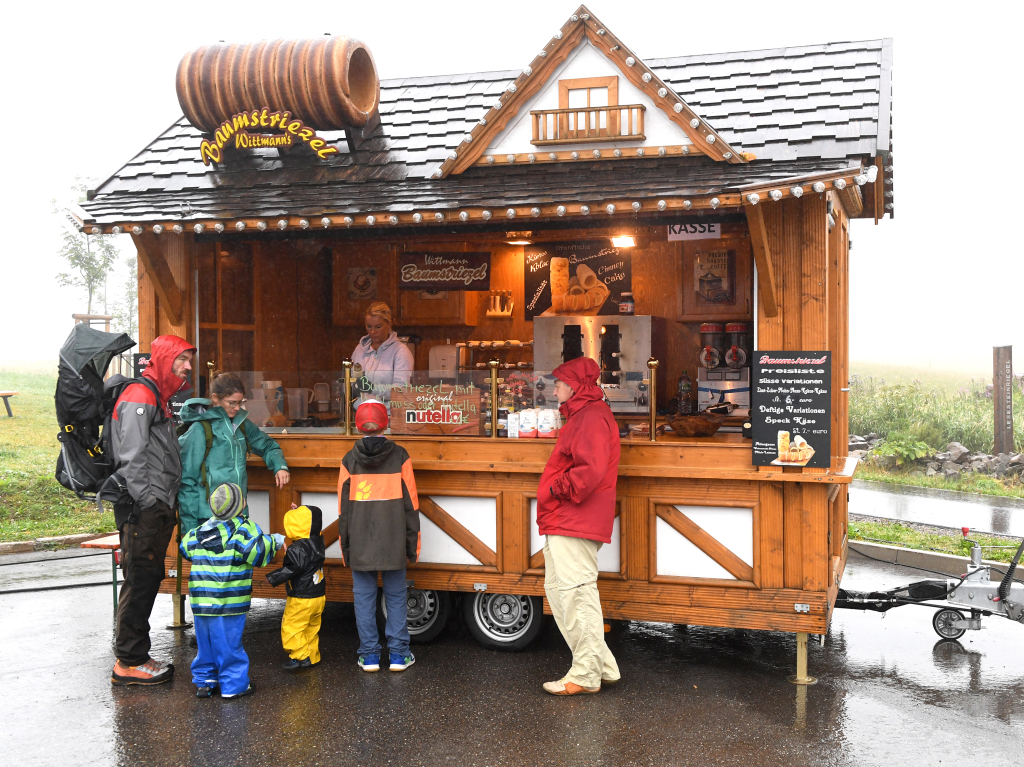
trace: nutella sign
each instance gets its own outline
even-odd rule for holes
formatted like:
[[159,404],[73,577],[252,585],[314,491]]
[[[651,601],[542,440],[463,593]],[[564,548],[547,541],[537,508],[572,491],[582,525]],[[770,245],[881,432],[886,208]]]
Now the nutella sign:
[[468,423],[468,419],[461,410],[456,409],[446,406],[439,409],[429,410],[407,410],[405,414],[405,424],[457,424]]

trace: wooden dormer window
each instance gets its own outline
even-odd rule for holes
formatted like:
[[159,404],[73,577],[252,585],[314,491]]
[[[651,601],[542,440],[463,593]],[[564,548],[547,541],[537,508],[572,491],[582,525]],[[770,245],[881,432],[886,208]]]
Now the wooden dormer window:
[[618,105],[618,76],[601,77],[559,80],[559,110],[541,110],[531,112],[533,131],[532,143],[537,146],[605,141],[644,141],[643,129],[644,105]]

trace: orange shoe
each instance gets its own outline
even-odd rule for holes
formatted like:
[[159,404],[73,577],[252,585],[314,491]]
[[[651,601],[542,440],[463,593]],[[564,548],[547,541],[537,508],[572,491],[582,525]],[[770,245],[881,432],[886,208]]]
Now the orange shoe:
[[601,691],[601,687],[591,688],[584,687],[571,682],[567,682],[563,680],[552,682],[547,682],[543,684],[544,691],[554,695],[564,696],[582,694],[595,694]]
[[112,685],[157,685],[170,681],[173,676],[174,668],[172,664],[162,664],[150,658],[146,663],[136,666],[125,666],[119,659],[115,664],[111,678]]

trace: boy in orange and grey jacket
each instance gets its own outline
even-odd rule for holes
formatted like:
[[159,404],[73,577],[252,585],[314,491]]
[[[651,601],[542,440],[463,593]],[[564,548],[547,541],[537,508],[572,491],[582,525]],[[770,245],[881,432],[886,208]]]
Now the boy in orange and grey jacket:
[[338,528],[344,564],[352,568],[355,615],[360,641],[358,664],[364,671],[379,671],[381,651],[376,621],[377,573],[381,573],[387,613],[385,629],[389,651],[390,671],[403,671],[416,661],[409,648],[410,637],[407,625],[406,563],[416,563],[419,555],[420,537],[418,498],[410,457],[405,449],[380,435],[389,425],[386,405],[376,400],[366,400],[356,410],[356,426],[365,435],[342,460],[338,487],[340,512]]

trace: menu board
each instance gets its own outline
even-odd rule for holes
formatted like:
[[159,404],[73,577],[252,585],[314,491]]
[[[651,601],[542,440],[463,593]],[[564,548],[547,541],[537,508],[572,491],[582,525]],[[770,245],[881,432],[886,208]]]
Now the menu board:
[[399,255],[399,290],[436,291],[482,291],[490,289],[490,276],[491,256],[490,252],[406,252]]
[[756,351],[753,356],[751,417],[753,465],[828,467],[831,461],[831,351]]
[[483,434],[483,423],[481,419],[481,389],[473,385],[412,384],[392,389],[390,393],[390,428],[392,434],[479,436]]
[[526,246],[524,250],[525,265],[524,272],[525,285],[526,319],[531,320],[536,316],[578,316],[617,315],[622,293],[631,293],[631,258],[628,251],[608,246],[608,240],[546,243]]

